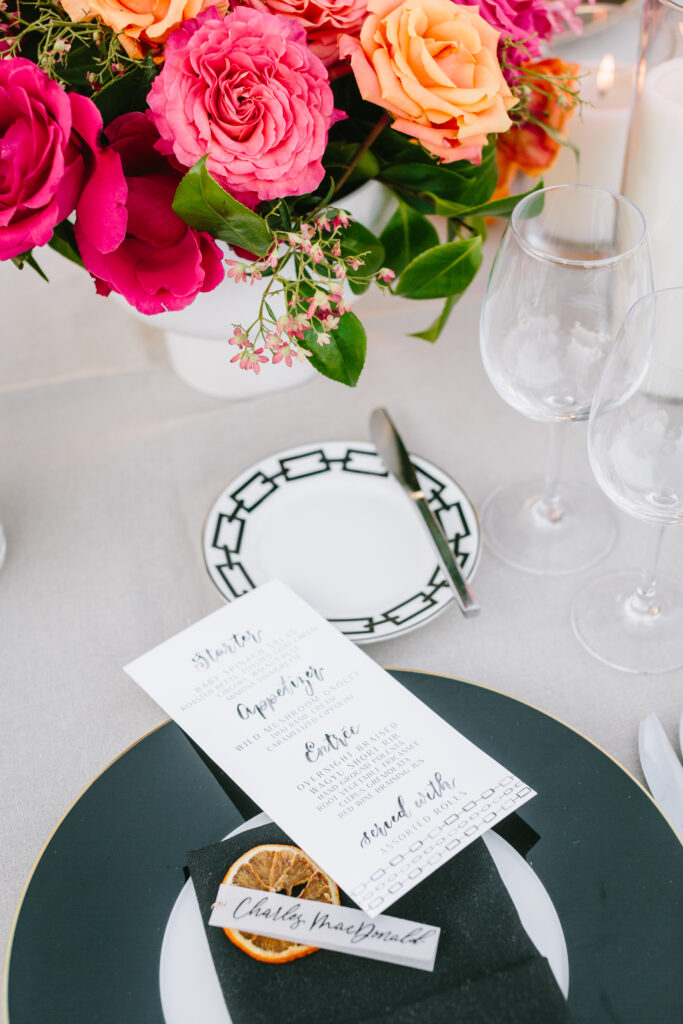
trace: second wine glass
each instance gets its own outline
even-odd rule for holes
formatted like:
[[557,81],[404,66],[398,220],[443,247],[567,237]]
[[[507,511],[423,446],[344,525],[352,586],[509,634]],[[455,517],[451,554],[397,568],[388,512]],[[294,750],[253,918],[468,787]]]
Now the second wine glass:
[[657,528],[651,531],[653,548],[645,569],[614,571],[591,582],[580,593],[572,606],[572,623],[578,639],[597,658],[613,667],[632,672],[660,673],[683,666],[683,582],[661,570],[659,554],[666,527],[683,522],[683,286],[655,292],[640,299],[631,310],[606,363],[596,393],[589,421],[588,442],[590,462],[598,483],[620,510]]
[[484,368],[502,399],[527,417],[553,425],[545,475],[499,487],[485,503],[482,514],[485,536],[491,548],[505,561],[518,568],[537,573],[560,574],[577,571],[596,562],[610,549],[615,533],[613,514],[595,487],[560,480],[560,462],[565,423],[588,418],[592,396],[608,350],[630,306],[653,286],[644,218],[637,207],[623,197],[594,186],[560,186],[534,192],[517,205],[502,240],[489,279],[481,317],[481,348]]

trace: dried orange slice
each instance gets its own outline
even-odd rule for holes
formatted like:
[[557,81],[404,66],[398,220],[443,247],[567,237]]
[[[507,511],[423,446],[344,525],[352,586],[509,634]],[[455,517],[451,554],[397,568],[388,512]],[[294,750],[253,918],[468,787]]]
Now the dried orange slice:
[[[243,854],[229,869],[222,882],[251,889],[282,893],[289,896],[339,905],[339,892],[336,884],[310,857],[297,847],[285,845],[270,844],[255,847]],[[268,963],[284,963],[313,953],[319,948],[225,928],[224,932],[233,943],[253,958]]]

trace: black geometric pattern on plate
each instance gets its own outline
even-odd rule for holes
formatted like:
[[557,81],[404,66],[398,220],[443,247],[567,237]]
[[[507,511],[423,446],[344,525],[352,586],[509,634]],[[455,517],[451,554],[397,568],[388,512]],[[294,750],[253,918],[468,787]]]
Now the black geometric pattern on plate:
[[[220,500],[222,510],[216,515],[210,547],[216,556],[212,565],[224,584],[223,593],[229,599],[241,597],[256,586],[242,558],[245,531],[250,515],[283,486],[333,472],[387,478],[388,473],[376,451],[370,446],[366,449],[356,446],[318,445],[276,458],[274,472],[267,473],[260,468],[235,488],[224,493]],[[438,565],[422,588],[396,605],[367,616],[329,619],[342,633],[355,639],[376,639],[392,636],[432,616],[450,600],[450,591]],[[442,527],[460,567],[466,575],[477,551],[467,544],[472,538],[472,531],[468,523],[460,500],[448,501],[451,481],[433,475],[416,460],[415,468],[426,498]],[[331,454],[330,449],[338,449],[338,454]]]

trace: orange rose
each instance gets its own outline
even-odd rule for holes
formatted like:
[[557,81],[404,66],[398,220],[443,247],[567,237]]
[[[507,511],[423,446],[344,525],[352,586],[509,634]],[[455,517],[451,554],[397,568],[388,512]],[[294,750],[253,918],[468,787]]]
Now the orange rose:
[[455,4],[450,0],[368,0],[368,12],[358,40],[347,35],[340,37],[340,54],[351,57],[351,66],[363,98],[383,107],[395,117],[393,128],[420,141],[426,149],[446,163],[462,159],[478,163],[489,133],[505,132],[512,126],[507,111],[516,102],[503,76],[497,57],[498,32],[480,17],[476,8]]
[[212,0],[62,0],[62,6],[73,22],[97,18],[105,25],[115,31],[128,55],[134,58],[142,58],[147,49],[160,47],[172,30],[185,20],[195,17],[203,8],[211,5]]
[[[523,64],[520,82],[527,85],[531,91],[527,109],[534,120],[523,121],[497,140],[497,158],[499,170],[498,194],[507,194],[507,188],[518,170],[530,176],[539,176],[553,165],[562,144],[559,138],[565,134],[567,121],[574,111],[577,102],[575,94],[578,88],[576,77],[580,71],[577,64],[565,64],[560,58],[552,57]],[[545,125],[552,131],[551,135],[545,129]]]

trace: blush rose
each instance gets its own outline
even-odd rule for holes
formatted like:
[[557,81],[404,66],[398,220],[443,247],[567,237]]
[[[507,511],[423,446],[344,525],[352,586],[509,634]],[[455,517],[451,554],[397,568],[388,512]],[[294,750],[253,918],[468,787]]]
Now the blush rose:
[[163,140],[163,152],[172,153],[182,166],[190,167],[207,154],[207,169],[225,189],[252,206],[258,201],[312,192],[325,175],[321,161],[327,142],[328,129],[341,114],[334,110],[333,97],[324,65],[307,47],[304,28],[297,22],[242,6],[224,18],[213,8],[177,29],[167,41],[163,69],[154,81],[148,97],[152,118]]
[[393,128],[420,141],[425,148],[446,163],[463,159],[478,163],[489,133],[502,133],[512,125],[507,112],[516,102],[503,76],[497,56],[498,33],[471,7],[456,4],[446,0],[368,0],[368,14],[358,39],[343,35],[340,40],[340,55],[351,57],[351,66],[363,98],[385,108],[394,117]]
[[78,221],[85,226],[98,246],[105,251],[115,247],[122,238],[125,224],[125,186],[119,156],[101,147],[99,139],[103,121],[95,105],[88,98],[75,94],[68,94],[33,63],[24,57],[0,59],[0,260],[16,256],[50,241],[55,226],[76,210]]
[[340,34],[359,35],[367,10],[367,0],[241,0],[246,6],[295,19],[305,28],[308,42],[313,52],[329,67],[337,63],[339,59],[338,38]]
[[225,277],[221,252],[209,234],[192,229],[173,212],[172,203],[177,186],[182,177],[155,148],[159,136],[145,113],[130,113],[119,116],[105,130],[111,148],[121,159],[127,188],[126,208],[127,220],[125,236],[115,250],[105,253],[100,251],[87,231],[76,225],[76,237],[85,267],[94,276],[99,294],[120,293],[140,312],[148,314],[181,309],[191,303],[199,292],[211,291]]

